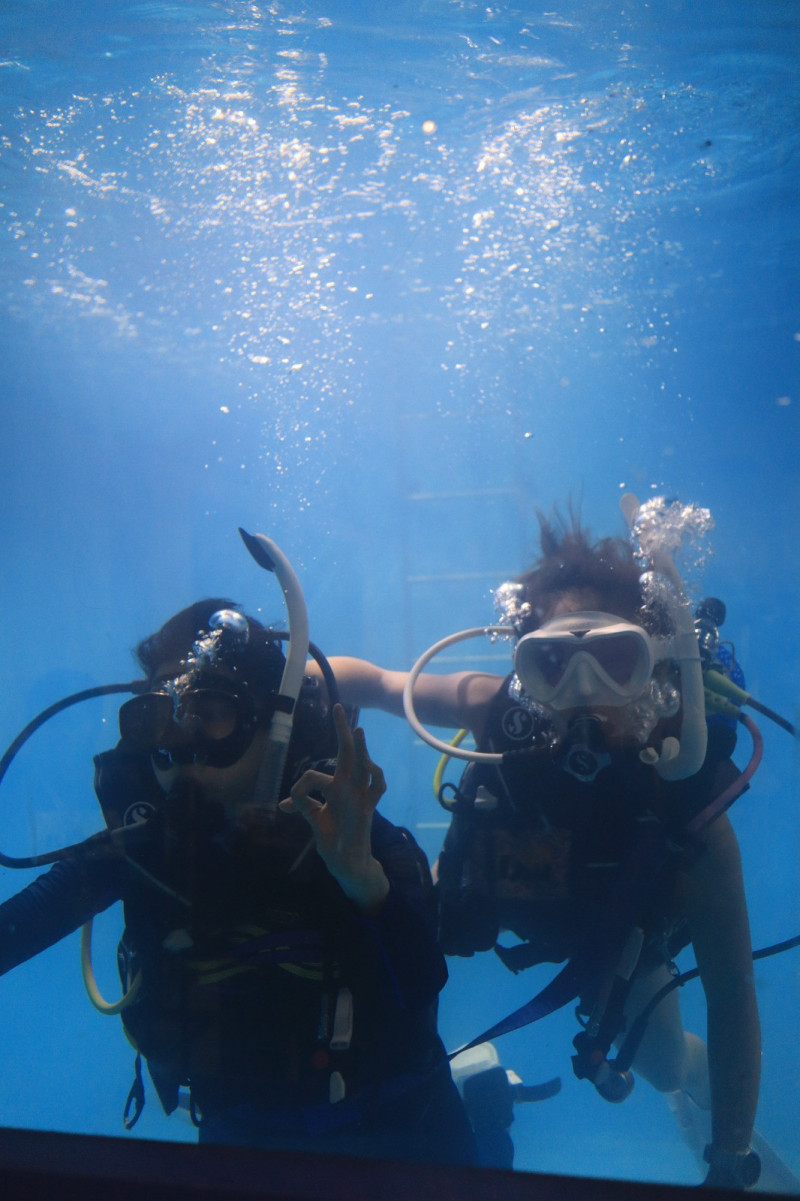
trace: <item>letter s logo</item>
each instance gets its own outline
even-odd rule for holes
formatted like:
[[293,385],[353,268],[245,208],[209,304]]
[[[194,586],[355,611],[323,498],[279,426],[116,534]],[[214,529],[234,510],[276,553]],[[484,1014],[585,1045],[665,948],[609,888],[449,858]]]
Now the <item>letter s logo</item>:
[[126,811],[123,818],[123,825],[128,826],[140,824],[150,819],[155,814],[155,809],[153,805],[147,802],[137,802],[130,806]]
[[519,742],[529,739],[533,732],[533,721],[531,715],[523,708],[516,706],[506,711],[502,719],[502,728],[505,735],[512,741]]

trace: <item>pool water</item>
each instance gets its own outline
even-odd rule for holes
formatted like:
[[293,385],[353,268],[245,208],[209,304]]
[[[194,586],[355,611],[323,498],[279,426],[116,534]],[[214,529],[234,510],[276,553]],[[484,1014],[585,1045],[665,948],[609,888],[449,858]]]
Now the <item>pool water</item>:
[[[694,590],[725,598],[730,636],[756,698],[796,721],[799,671],[797,638],[800,301],[797,229],[800,21],[791,0],[565,4],[557,8],[464,0],[396,0],[389,13],[361,2],[82,3],[6,0],[0,17],[0,263],[4,502],[2,604],[4,668],[0,739],[4,746],[37,711],[70,691],[135,675],[129,649],[175,610],[201,595],[228,594],[267,621],[284,619],[280,591],[244,554],[236,527],[268,533],[290,558],[306,592],[313,638],[322,648],[406,669],[437,638],[493,620],[492,591],[537,555],[537,510],[574,503],[595,535],[625,533],[618,497],[664,495],[710,508],[715,524],[706,565],[691,568]],[[76,935],[17,970],[0,984],[4,1048],[0,1124],[117,1135],[134,1059],[117,1022],[97,1016],[82,993]],[[561,1076],[558,1097],[519,1108],[513,1130],[518,1169],[692,1183],[701,1177],[663,1100],[641,1081],[625,1105],[611,1107],[570,1073],[574,1015],[568,1009],[497,1044],[504,1063],[529,1084]],[[64,845],[98,829],[90,757],[116,740],[114,698],[62,714],[25,749],[4,781],[0,847],[12,855]],[[764,721],[765,762],[732,816],[742,847],[755,945],[798,933],[798,761],[792,738]],[[799,955],[796,950],[755,968],[764,1030],[764,1076],[758,1128],[797,1174]],[[448,822],[430,788],[437,757],[394,718],[364,714],[369,746],[391,783],[382,807],[436,858]],[[546,967],[515,977],[489,955],[453,962],[440,1013],[443,1038],[452,1049],[524,1002],[550,978]],[[95,959],[103,988],[113,992],[119,911],[97,921]],[[478,640],[453,653],[449,664],[507,671],[508,646]],[[161,1116],[153,1090],[136,1136],[192,1140],[193,1128]],[[701,989],[684,989],[686,1024],[703,1032]],[[2,896],[11,895],[33,874],[2,872]]]

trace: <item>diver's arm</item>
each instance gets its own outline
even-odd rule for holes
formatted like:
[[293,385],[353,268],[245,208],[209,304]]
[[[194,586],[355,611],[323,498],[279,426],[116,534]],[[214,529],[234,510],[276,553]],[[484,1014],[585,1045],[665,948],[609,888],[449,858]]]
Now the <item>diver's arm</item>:
[[120,895],[117,865],[110,862],[64,859],[54,864],[50,870],[0,906],[0,974],[7,972],[60,940],[117,900]]
[[376,814],[373,830],[373,849],[390,882],[390,894],[377,917],[363,922],[362,936],[354,946],[363,967],[367,968],[374,984],[401,1009],[433,1003],[448,979],[447,967],[437,939],[432,907],[432,883],[429,866],[422,851],[407,831],[396,828]]
[[[418,677],[414,692],[415,710],[422,724],[458,729],[463,727],[474,731],[481,726],[483,710],[497,690],[501,677],[488,673],[461,672],[441,675],[423,673]],[[335,656],[330,662],[338,684],[342,701],[363,708],[376,708],[403,717],[403,692],[408,676],[407,672],[387,670],[363,659]],[[309,667],[309,673],[320,674],[319,669],[314,665]]]
[[351,730],[341,704],[332,710],[338,738],[338,757],[333,777],[312,769],[305,772],[293,786],[289,797],[279,803],[284,812],[299,812],[311,827],[317,853],[360,919],[350,929],[346,952],[359,966],[358,971],[398,1007],[433,1001],[448,976],[426,905],[426,884],[431,888],[429,868],[410,836],[376,817],[376,807],[386,788],[383,772],[368,754],[363,729]]
[[723,814],[700,834],[702,849],[682,873],[682,897],[707,1003],[708,1023],[707,1039],[712,1108],[712,1144],[723,1151],[742,1152],[749,1148],[759,1092],[761,1050],[760,1027],[754,984],[750,934],[739,849],[731,824]]
[[351,921],[344,913],[336,922],[342,960],[374,1003],[409,1012],[433,1004],[448,978],[447,967],[437,939],[431,872],[426,856],[408,831],[395,826],[376,811],[373,819],[371,836],[372,852],[389,882],[389,893],[377,913],[366,913],[353,907]]

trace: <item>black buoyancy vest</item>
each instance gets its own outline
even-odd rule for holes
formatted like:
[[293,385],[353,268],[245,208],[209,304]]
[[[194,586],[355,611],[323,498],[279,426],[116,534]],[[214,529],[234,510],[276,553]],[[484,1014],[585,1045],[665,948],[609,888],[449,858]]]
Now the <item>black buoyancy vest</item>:
[[335,950],[335,927],[344,899],[312,848],[310,831],[302,817],[280,814],[268,840],[231,836],[221,814],[188,788],[163,796],[146,758],[119,747],[96,758],[95,788],[110,828],[143,823],[126,856],[122,887],[125,927],[119,950],[119,967],[124,987],[141,971],[143,986],[135,1002],[121,1012],[128,1038],[146,1059],[165,1111],[176,1108],[179,1086],[189,1084],[205,1112],[218,1105],[250,1098],[265,1106],[316,1104],[328,1100],[330,1073],[345,1066],[347,1046],[330,1051],[340,993],[345,984]]
[[[440,936],[445,954],[468,955],[495,947],[501,930],[511,931],[525,945],[497,951],[513,969],[569,958],[617,885],[621,872],[628,870],[647,823],[649,839],[656,825],[666,847],[681,849],[686,821],[715,794],[717,760],[710,754],[700,774],[689,781],[666,783],[632,751],[611,752],[611,762],[589,784],[567,773],[550,747],[546,720],[524,708],[509,695],[507,679],[492,701],[479,748],[505,754],[503,765],[469,763],[457,788],[453,816],[438,863]],[[666,865],[641,901],[634,920],[648,927],[653,937],[667,933],[675,918],[673,902],[674,878],[668,867],[677,857],[665,855]]]

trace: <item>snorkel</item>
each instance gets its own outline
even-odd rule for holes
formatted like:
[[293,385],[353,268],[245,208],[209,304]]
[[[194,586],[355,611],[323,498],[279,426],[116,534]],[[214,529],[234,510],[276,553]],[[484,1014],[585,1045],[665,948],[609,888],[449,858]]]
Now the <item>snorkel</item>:
[[707,745],[707,732],[702,663],[693,613],[674,562],[663,542],[652,536],[646,537],[636,525],[642,508],[637,497],[627,492],[620,500],[620,507],[633,537],[638,536],[643,553],[649,561],[654,572],[669,584],[672,598],[671,614],[677,628],[667,644],[669,657],[678,663],[680,673],[681,715],[680,738],[666,737],[659,752],[653,747],[645,747],[640,753],[641,761],[653,765],[660,778],[669,781],[681,780],[694,775],[704,763]]
[[262,534],[251,535],[240,527],[239,532],[248,551],[259,566],[274,574],[283,592],[289,624],[289,635],[285,664],[256,785],[255,804],[265,809],[271,818],[276,814],[284,768],[293,726],[294,712],[301,688],[309,651],[309,625],[306,604],[299,581],[288,560],[273,541]]

